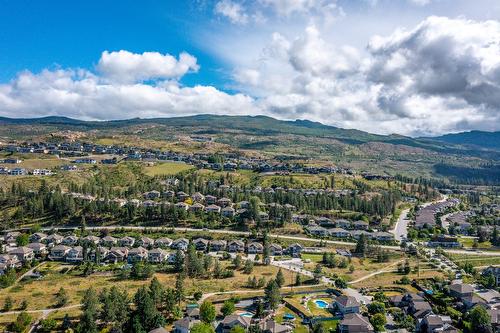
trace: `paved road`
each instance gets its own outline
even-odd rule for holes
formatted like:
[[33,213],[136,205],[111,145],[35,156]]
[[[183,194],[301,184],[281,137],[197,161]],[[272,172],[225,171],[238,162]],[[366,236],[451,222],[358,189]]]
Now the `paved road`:
[[394,234],[396,242],[397,241],[402,241],[402,239],[406,239],[407,238],[408,230],[408,225],[410,221],[408,218],[408,216],[410,209],[404,209],[401,213],[398,219],[394,228],[394,229],[390,232]]
[[[408,226],[410,221],[408,218],[408,216],[410,209],[404,209],[400,214],[400,215],[393,230],[391,230],[391,233],[393,233],[395,237],[395,240],[400,241],[404,238],[407,238],[408,230]],[[437,203],[445,201],[448,199],[448,195],[443,195],[441,199],[434,201],[430,202],[426,202],[420,206],[424,207],[428,206],[433,203]]]

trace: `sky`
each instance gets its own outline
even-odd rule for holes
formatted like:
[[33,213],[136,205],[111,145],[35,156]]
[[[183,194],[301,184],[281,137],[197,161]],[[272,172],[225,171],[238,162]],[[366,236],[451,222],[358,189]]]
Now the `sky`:
[[471,130],[499,131],[500,124],[500,0],[205,0],[77,1],[55,0],[48,1],[0,0],[0,116],[23,118],[53,115],[89,120],[99,120],[183,116],[199,114],[242,115],[266,115],[285,120],[306,119],[344,128],[353,128],[380,134],[394,133],[411,136],[431,136]]

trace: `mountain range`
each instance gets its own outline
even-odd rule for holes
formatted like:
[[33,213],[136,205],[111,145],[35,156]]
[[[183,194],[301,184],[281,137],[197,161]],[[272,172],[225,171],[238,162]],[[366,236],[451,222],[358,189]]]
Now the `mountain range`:
[[146,139],[148,143],[158,142],[157,146],[169,149],[183,147],[188,149],[206,149],[207,147],[192,148],[197,141],[192,138],[203,138],[216,144],[217,149],[236,149],[263,154],[289,160],[303,160],[313,163],[324,161],[359,170],[392,174],[400,173],[416,176],[432,177],[437,176],[457,177],[468,174],[467,179],[476,178],[483,182],[498,178],[497,171],[500,165],[500,132],[475,131],[451,134],[435,137],[426,137],[414,138],[395,134],[387,135],[379,135],[353,129],[345,129],[306,120],[284,121],[265,116],[235,116],[198,115],[182,117],[145,119],[139,118],[109,121],[86,121],[62,117],[48,117],[27,119],[7,118],[0,118],[0,137],[22,140],[40,140],[49,135],[63,131],[77,132],[87,140],[107,140],[102,142],[126,142],[134,145]]

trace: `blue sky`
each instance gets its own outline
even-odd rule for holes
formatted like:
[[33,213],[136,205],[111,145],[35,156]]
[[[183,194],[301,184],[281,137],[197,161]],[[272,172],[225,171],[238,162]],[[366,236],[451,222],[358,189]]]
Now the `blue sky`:
[[499,131],[500,83],[500,3],[494,0],[276,0],[108,1],[17,1],[0,1],[0,116],[25,117],[56,115],[100,120],[136,117],[165,117],[207,113],[237,115],[265,114],[282,119],[310,119],[332,125],[381,133],[396,133],[408,135],[431,135],[475,129]]
[[196,78],[186,77],[185,81],[190,84],[196,83],[205,84],[221,84],[217,70],[225,65],[193,43],[191,36],[196,28],[195,22],[210,19],[205,16],[205,11],[194,3],[179,1],[68,1],[61,0],[47,1],[16,1],[1,1],[0,20],[0,80],[5,83],[19,72],[27,69],[36,72],[52,66],[92,68],[104,50],[127,50],[137,53],[148,51],[176,54],[185,51],[196,55],[201,66],[207,69],[199,73]]

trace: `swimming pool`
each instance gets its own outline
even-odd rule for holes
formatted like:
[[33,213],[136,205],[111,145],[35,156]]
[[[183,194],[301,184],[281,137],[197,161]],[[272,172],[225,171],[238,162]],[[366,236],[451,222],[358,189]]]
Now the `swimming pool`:
[[251,318],[255,315],[253,313],[247,312],[243,312],[245,313],[240,313],[240,316],[244,317],[248,317]]
[[314,302],[318,308],[319,308],[323,309],[328,307],[329,305],[330,304],[325,301],[321,300],[314,300]]

